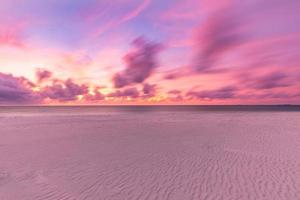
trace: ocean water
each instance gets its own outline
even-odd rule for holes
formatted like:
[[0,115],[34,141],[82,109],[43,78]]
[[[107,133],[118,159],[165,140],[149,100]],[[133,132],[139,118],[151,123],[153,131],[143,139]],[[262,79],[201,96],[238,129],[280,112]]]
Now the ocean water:
[[133,112],[137,113],[142,112],[146,113],[147,112],[205,112],[207,111],[212,112],[212,111],[219,112],[241,112],[245,111],[250,112],[300,112],[300,105],[236,105],[197,105],[185,105],[165,106],[160,106],[0,106],[0,115],[10,114],[17,115],[48,115],[59,115],[76,114],[80,115],[89,114],[109,114],[116,113]]
[[93,200],[103,199],[114,200],[147,200],[180,200],[184,199],[207,200],[230,200],[235,199],[248,200],[300,199],[300,106],[290,106],[283,106],[102,106],[0,107],[0,200],[58,200],[62,199]]

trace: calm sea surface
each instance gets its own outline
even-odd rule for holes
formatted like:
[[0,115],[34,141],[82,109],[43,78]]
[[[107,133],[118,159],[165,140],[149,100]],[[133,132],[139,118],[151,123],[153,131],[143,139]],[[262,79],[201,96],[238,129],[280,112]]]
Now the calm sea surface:
[[0,115],[10,114],[33,115],[47,114],[52,115],[67,115],[96,114],[108,114],[132,112],[138,113],[155,112],[222,112],[226,111],[231,112],[245,112],[243,111],[252,112],[300,112],[300,105],[254,105],[225,105],[203,106],[185,105],[183,106],[0,106]]

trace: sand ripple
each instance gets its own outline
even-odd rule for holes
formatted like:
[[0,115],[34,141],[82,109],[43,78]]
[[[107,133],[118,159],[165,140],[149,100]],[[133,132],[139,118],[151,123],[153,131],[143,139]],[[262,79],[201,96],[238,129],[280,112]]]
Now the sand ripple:
[[60,116],[6,118],[1,121],[0,148],[0,200],[125,200],[184,200],[295,200],[300,199],[300,113],[278,113],[274,114],[266,113],[189,113],[156,113],[104,116]]

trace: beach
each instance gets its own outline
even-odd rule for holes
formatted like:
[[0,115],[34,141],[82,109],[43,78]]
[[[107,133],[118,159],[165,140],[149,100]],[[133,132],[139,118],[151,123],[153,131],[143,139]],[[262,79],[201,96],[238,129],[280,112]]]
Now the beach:
[[0,109],[0,200],[94,200],[98,199],[113,200],[256,200],[300,200],[300,111],[282,110],[226,110],[164,109],[100,109],[82,107],[78,108],[29,108]]

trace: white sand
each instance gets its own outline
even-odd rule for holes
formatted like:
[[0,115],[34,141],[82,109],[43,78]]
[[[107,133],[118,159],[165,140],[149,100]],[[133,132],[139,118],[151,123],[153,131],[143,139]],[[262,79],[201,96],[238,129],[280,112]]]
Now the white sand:
[[37,199],[54,200],[66,199],[89,200],[105,199],[110,200],[193,200],[296,200],[300,199],[300,112],[200,112],[196,113],[182,112],[156,112],[134,113],[130,112],[108,115],[62,115],[58,116],[52,115],[38,116],[0,115],[0,200],[33,200]]

